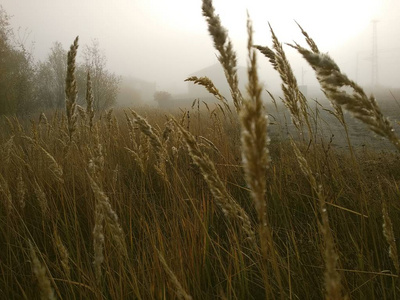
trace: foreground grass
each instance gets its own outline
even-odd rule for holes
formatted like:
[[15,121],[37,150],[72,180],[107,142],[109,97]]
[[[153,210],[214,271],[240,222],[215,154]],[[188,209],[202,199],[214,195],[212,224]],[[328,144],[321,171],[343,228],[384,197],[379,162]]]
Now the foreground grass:
[[[198,167],[192,162],[180,130],[159,111],[146,111],[151,128],[161,143],[161,149],[157,149],[134,121],[132,113],[117,112],[101,118],[92,130],[80,118],[73,142],[69,144],[69,136],[64,117],[55,115],[47,120],[24,126],[22,120],[2,119],[1,207],[0,289],[7,299],[34,299],[52,289],[56,298],[107,299],[143,299],[182,298],[180,289],[195,299],[260,299],[266,296],[299,299],[323,298],[324,292],[324,242],[319,231],[318,197],[299,165],[289,140],[273,140],[270,145],[271,160],[266,177],[268,227],[272,234],[274,255],[279,267],[280,286],[274,270],[264,263],[262,254],[249,239],[241,223],[230,217],[226,217],[210,191]],[[326,192],[331,231],[335,241],[335,250],[339,257],[337,269],[346,293],[352,298],[395,299],[398,292],[398,273],[389,253],[389,246],[382,229],[383,219],[382,208],[384,203],[393,225],[394,235],[398,236],[400,162],[399,155],[392,152],[380,153],[365,150],[358,152],[355,162],[347,152],[339,152],[328,145],[298,141],[297,145]],[[258,221],[245,181],[239,144],[240,134],[238,120],[227,117],[220,111],[210,115],[206,110],[197,114],[192,111],[192,117],[176,115],[177,122],[193,133],[202,152],[210,157],[230,196],[245,210],[255,228]]]
[[[39,118],[31,121],[9,117],[1,118],[0,149],[0,242],[0,290],[6,299],[175,299],[395,299],[399,293],[399,262],[397,249],[400,169],[399,140],[389,120],[385,118],[373,96],[367,97],[363,89],[344,75],[329,56],[321,53],[312,39],[300,28],[310,49],[292,45],[313,67],[323,90],[333,106],[330,112],[346,137],[348,151],[339,150],[334,146],[333,137],[324,135],[319,124],[324,121],[300,92],[281,44],[271,28],[273,48],[252,45],[252,22],[248,21],[248,82],[246,95],[239,90],[236,69],[236,54],[210,0],[203,0],[203,11],[230,88],[234,107],[230,106],[208,78],[194,76],[186,80],[205,86],[219,102],[213,107],[194,102],[191,109],[173,114],[155,110],[109,111],[95,118],[89,73],[86,110],[78,105],[74,71],[79,39],[70,47],[66,84],[66,113],[41,114]],[[283,100],[295,130],[287,133],[270,134],[257,73],[256,49],[266,56],[282,78]],[[353,148],[343,110],[347,110],[390,143],[393,151],[382,152]],[[289,128],[276,114],[274,123],[279,129]]]

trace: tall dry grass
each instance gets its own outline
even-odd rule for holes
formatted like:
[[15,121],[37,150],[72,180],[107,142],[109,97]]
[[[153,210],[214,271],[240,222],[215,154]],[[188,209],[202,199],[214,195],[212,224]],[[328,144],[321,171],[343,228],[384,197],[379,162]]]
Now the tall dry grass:
[[[228,36],[210,1],[203,1],[203,11],[231,89],[235,109],[229,110],[227,100],[208,79],[200,76],[189,80],[206,87],[218,100],[214,106],[198,100],[183,111],[172,113],[154,109],[111,110],[103,113],[93,111],[90,78],[88,74],[87,109],[78,115],[74,104],[72,56],[70,62],[66,112],[38,116],[38,122],[10,117],[1,117],[0,148],[0,289],[5,299],[278,299],[397,299],[399,294],[398,259],[400,156],[396,151],[379,153],[371,149],[340,150],[334,145],[332,136],[326,136],[317,125],[324,120],[299,91],[284,50],[271,29],[273,48],[254,46],[250,19],[248,23],[248,91],[239,91],[236,72],[236,56]],[[335,106],[337,125],[349,129],[341,112],[342,107],[352,112],[372,129],[396,145],[397,139],[388,120],[384,117],[377,103],[342,73],[332,59],[322,54],[310,36],[300,27],[311,50],[294,45],[314,68],[323,88]],[[257,49],[267,56],[282,78],[285,96],[283,100],[297,129],[288,136],[274,128],[285,129],[288,125],[273,112],[281,109],[277,101],[270,107],[262,98],[262,87],[259,82]],[[354,93],[347,94],[341,90],[344,84],[353,88]],[[309,141],[300,133],[304,124],[307,128]],[[76,55],[77,39],[70,50]]]

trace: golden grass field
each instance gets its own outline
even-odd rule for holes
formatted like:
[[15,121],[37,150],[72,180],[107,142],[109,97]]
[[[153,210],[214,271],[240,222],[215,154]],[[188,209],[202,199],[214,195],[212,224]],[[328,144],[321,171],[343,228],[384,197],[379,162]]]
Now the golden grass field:
[[[366,95],[362,88],[345,76],[330,57],[320,52],[311,37],[302,29],[308,48],[293,45],[313,67],[324,91],[331,102],[332,127],[341,128],[347,147],[337,148],[332,137],[316,125],[325,122],[300,92],[282,47],[272,30],[273,48],[253,46],[251,21],[248,25],[248,91],[239,91],[236,73],[236,55],[210,1],[203,0],[203,12],[232,92],[233,106],[225,99],[207,78],[189,79],[207,88],[216,98],[217,105],[210,107],[198,100],[185,112],[137,108],[94,113],[89,75],[85,108],[78,106],[74,67],[78,44],[77,38],[69,51],[66,79],[66,111],[43,114],[32,120],[6,116],[1,118],[0,155],[0,291],[2,299],[367,299],[396,299],[400,296],[398,247],[399,225],[400,143],[391,123],[386,119],[374,98]],[[284,121],[265,117],[278,114],[279,104],[264,107],[257,71],[258,50],[267,57],[283,79],[284,104],[289,117]],[[351,135],[343,111],[348,111],[368,128],[388,142],[387,151],[352,145]],[[295,129],[288,134],[285,129],[288,123]]]

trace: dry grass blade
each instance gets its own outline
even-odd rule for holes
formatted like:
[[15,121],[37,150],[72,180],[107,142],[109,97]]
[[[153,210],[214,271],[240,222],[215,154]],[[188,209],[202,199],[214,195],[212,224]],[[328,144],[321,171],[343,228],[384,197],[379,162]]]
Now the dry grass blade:
[[13,208],[13,204],[12,195],[9,188],[8,184],[4,177],[0,174],[0,195],[3,195],[4,203],[6,210],[7,214],[9,215],[11,212]]
[[233,49],[232,43],[229,39],[227,34],[227,30],[222,26],[219,16],[215,14],[215,10],[212,3],[212,0],[203,0],[202,8],[203,14],[208,24],[208,28],[209,32],[213,39],[215,48],[220,54],[218,58],[224,70],[227,81],[229,85],[233,101],[237,112],[239,112],[243,101],[242,95],[238,87],[237,62],[236,54]]
[[142,173],[145,174],[145,167],[141,158],[136,151],[133,150],[127,147],[124,148],[131,154],[131,155],[135,161],[138,165]]
[[220,151],[214,143],[208,139],[202,136],[198,136],[198,139],[202,141],[202,143],[200,144],[204,145],[209,148],[216,152],[216,153],[222,157],[223,157],[222,153]]
[[179,299],[190,300],[192,300],[192,298],[184,289],[178,279],[174,273],[170,268],[165,260],[164,256],[157,250],[158,255],[161,263],[162,264],[165,271],[168,275],[170,279],[174,286],[175,286],[177,295]]
[[221,180],[218,174],[214,164],[210,159],[207,154],[202,151],[191,133],[187,131],[176,121],[175,122],[176,126],[181,132],[184,139],[190,155],[195,163],[200,169],[203,176],[209,188],[215,199],[216,203],[221,209],[226,217],[232,220],[236,220],[242,227],[247,237],[257,249],[255,242],[255,235],[252,227],[250,218],[244,210],[232,197]]
[[325,268],[324,281],[326,292],[326,299],[333,300],[337,300],[346,299],[346,295],[344,298],[342,295],[343,288],[341,282],[341,277],[337,270],[337,264],[339,257],[335,250],[335,245],[333,236],[331,232],[326,204],[326,196],[323,187],[317,181],[305,157],[301,153],[294,141],[291,138],[291,143],[298,162],[302,171],[309,181],[313,190],[317,194],[319,202],[319,210],[321,218],[321,224],[319,224],[319,228],[324,241],[325,242],[324,253]]
[[60,183],[64,183],[63,174],[63,170],[61,166],[51,154],[34,140],[29,137],[25,136],[24,137],[25,139],[29,141],[41,151],[44,155],[49,164],[49,168],[51,172],[52,172],[54,176]]
[[5,166],[8,166],[10,162],[11,158],[11,154],[13,149],[14,141],[14,136],[11,136],[9,140],[4,144],[2,148],[3,148],[2,155],[2,159]]
[[389,245],[389,255],[395,267],[397,274],[400,274],[400,267],[397,248],[396,243],[392,222],[389,215],[386,202],[384,199],[382,202],[382,208],[383,222],[382,226],[383,230],[383,233]]

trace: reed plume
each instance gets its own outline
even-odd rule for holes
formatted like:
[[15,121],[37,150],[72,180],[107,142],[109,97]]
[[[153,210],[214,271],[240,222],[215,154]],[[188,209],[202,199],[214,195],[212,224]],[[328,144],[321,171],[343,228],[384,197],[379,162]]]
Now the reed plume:
[[311,135],[311,126],[309,121],[307,109],[308,107],[307,101],[303,94],[300,91],[297,82],[297,80],[294,75],[292,69],[281,44],[270,25],[269,26],[272,36],[273,46],[273,50],[265,46],[255,45],[254,47],[267,57],[274,68],[279,74],[282,81],[281,88],[284,94],[284,98],[282,99],[285,105],[290,111],[293,122],[297,129],[301,130],[304,122],[305,121]]
[[25,201],[25,197],[27,192],[27,188],[22,176],[22,171],[20,170],[18,174],[17,181],[17,201],[21,209],[24,209],[26,204]]
[[70,278],[70,274],[71,274],[70,270],[69,257],[69,253],[62,240],[58,233],[56,226],[53,231],[53,235],[54,243],[56,247],[60,257],[60,262],[66,278]]
[[49,124],[48,120],[46,116],[42,111],[39,117],[39,124],[40,124],[44,123],[43,124],[48,126]]
[[78,41],[79,37],[77,36],[70,48],[68,52],[67,72],[66,81],[65,91],[66,99],[66,112],[68,124],[68,128],[69,140],[72,141],[72,136],[76,129],[76,119],[77,121],[76,109],[77,95],[78,93],[76,80],[75,76],[76,62],[76,58],[78,46]]
[[[330,103],[334,110],[333,111],[329,110],[326,110],[330,113],[340,122],[344,129],[346,134],[347,143],[349,147],[350,153],[354,162],[355,159],[354,156],[353,148],[351,144],[348,128],[348,127],[345,121],[344,114],[342,107],[336,102],[332,100],[329,96],[325,94],[325,95],[330,102]],[[300,29],[308,45],[312,51],[312,52],[316,54],[320,54],[320,52],[318,47],[315,42],[301,26],[296,22],[296,23]]]
[[95,129],[94,140],[94,146],[91,151],[91,157],[89,161],[88,167],[89,167],[90,174],[96,181],[101,187],[102,185],[103,176],[104,170],[105,160],[103,152],[103,146],[100,142],[99,131],[99,129],[96,125]]
[[[283,290],[280,277],[280,273],[276,258],[272,236],[267,216],[266,181],[266,173],[270,160],[268,145],[269,140],[267,132],[268,121],[261,97],[262,87],[258,79],[256,50],[253,47],[253,31],[252,24],[248,15],[247,25],[248,37],[248,64],[247,68],[248,76],[248,80],[247,91],[250,98],[244,100],[240,114],[242,153],[242,162],[244,169],[246,182],[250,190],[258,218],[258,229],[261,247],[261,253],[265,264],[269,261],[271,261],[280,289]],[[266,274],[264,274],[267,286],[269,285]],[[264,272],[268,269],[267,265],[264,265]]]
[[[153,165],[156,171],[168,184],[168,177],[166,173],[166,168],[167,152],[164,147],[159,137],[155,132],[153,128],[144,118],[139,115],[133,110],[130,110],[134,118],[136,123],[143,134],[147,136],[157,156],[157,164]],[[140,165],[144,163],[139,163]],[[143,169],[141,165],[142,171]]]
[[125,240],[125,235],[119,222],[119,218],[111,206],[109,199],[106,195],[100,188],[94,180],[89,176],[90,183],[93,191],[103,213],[106,224],[110,229],[111,236],[115,243],[117,247],[123,255],[123,256],[127,257],[127,250]]
[[39,203],[39,206],[41,210],[41,212],[44,217],[48,215],[49,209],[48,203],[46,195],[41,188],[38,183],[36,179],[34,179],[32,183],[35,195]]
[[[338,66],[328,54],[315,53],[296,44],[291,46],[297,50],[307,61],[316,73],[317,78],[324,92],[329,99],[338,105],[342,106],[354,115],[354,117],[360,120],[368,126],[373,132],[386,138],[400,151],[400,141],[394,130],[390,121],[382,114],[381,110],[373,96],[368,97],[360,86],[343,74]],[[344,89],[349,88],[351,93]]]
[[156,153],[160,153],[162,150],[162,144],[158,136],[154,131],[152,127],[144,118],[139,115],[133,110],[131,110],[131,112],[135,120],[135,122],[139,127],[142,133],[146,135],[149,139],[152,146],[155,150]]
[[242,105],[243,99],[242,95],[239,89],[237,70],[237,58],[231,41],[228,37],[227,30],[222,25],[219,16],[215,14],[215,10],[213,6],[212,0],[203,0],[202,5],[203,16],[205,17],[208,24],[208,30],[214,42],[214,47],[219,53],[218,59],[224,70],[227,81],[229,85],[231,94],[236,111],[239,112]]
[[87,117],[85,109],[81,106],[77,104],[76,106],[76,110],[78,113],[80,117],[83,121],[84,123],[86,120],[86,115]]
[[[255,51],[251,49],[252,45],[252,29],[250,21],[248,19],[248,33],[249,37],[248,46],[249,55],[248,62],[248,77],[249,79],[247,89],[250,99],[244,101],[242,109],[240,113],[241,129],[242,155],[242,161],[245,172],[246,181],[251,191],[251,193],[259,219],[259,223],[267,226],[266,213],[266,201],[265,197],[266,189],[266,170],[270,160],[268,148],[267,123],[267,118],[263,106],[261,96],[262,88],[258,80],[256,55]],[[263,239],[264,242],[269,242]]]
[[188,78],[184,81],[191,81],[195,84],[200,85],[205,87],[209,93],[215,96],[217,100],[221,101],[230,112],[230,108],[225,97],[221,95],[219,91],[215,86],[211,79],[207,77],[202,77],[192,76]]
[[28,241],[29,247],[31,260],[32,270],[38,282],[40,290],[40,295],[42,300],[55,300],[56,298],[54,294],[54,291],[52,287],[49,279],[46,273],[46,268],[42,265],[37,256],[36,252],[32,243],[29,239]]
[[87,78],[86,97],[86,102],[87,106],[86,109],[86,114],[88,118],[89,122],[89,127],[91,131],[93,126],[94,112],[94,100],[92,88],[92,83],[90,73],[90,71],[88,71],[87,74]]
[[93,230],[93,245],[94,257],[93,264],[96,281],[97,285],[100,286],[102,277],[102,265],[104,261],[104,244],[105,240],[103,223],[104,221],[104,215],[102,211],[101,206],[97,200],[95,207],[94,213],[95,217],[95,224]]
[[314,53],[320,53],[319,49],[315,42],[301,26],[296,22],[306,40],[306,41],[310,48]]

